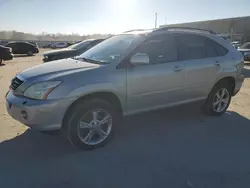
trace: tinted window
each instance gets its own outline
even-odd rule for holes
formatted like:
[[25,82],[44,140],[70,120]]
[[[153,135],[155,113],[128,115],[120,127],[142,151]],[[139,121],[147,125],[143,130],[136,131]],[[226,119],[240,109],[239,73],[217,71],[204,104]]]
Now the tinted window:
[[192,35],[182,34],[184,35],[179,35],[177,36],[178,46],[179,59],[181,60],[185,60],[198,59],[206,58],[206,51],[205,42],[206,38],[201,36],[196,35]]
[[250,49],[250,43],[246,43],[244,44],[239,48],[244,49]]
[[9,47],[13,47],[17,45],[14,43],[10,43],[5,46]]
[[90,43],[87,47],[87,49],[89,49],[101,42],[102,41],[97,40],[99,41],[94,41]]
[[222,46],[216,42],[210,39],[207,39],[206,41],[207,57],[214,57],[223,56],[228,52],[227,49],[226,49]]
[[28,44],[24,43],[16,43],[17,48],[19,49],[23,49],[24,50],[28,49],[29,45],[28,47]]
[[139,53],[144,53],[148,54],[150,61],[151,64],[169,62],[176,61],[177,59],[177,50],[174,36],[168,35],[163,35],[159,36],[153,37],[142,44],[134,53],[134,54]]

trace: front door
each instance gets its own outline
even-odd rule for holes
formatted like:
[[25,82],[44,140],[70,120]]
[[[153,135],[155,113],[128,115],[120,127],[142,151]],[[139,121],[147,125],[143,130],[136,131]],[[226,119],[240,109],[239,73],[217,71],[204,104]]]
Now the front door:
[[163,35],[155,36],[149,39],[139,46],[132,54],[133,55],[139,53],[146,53],[149,57],[150,62],[146,65],[136,65],[133,67],[127,69],[127,107],[128,113],[135,113],[141,111],[145,111],[159,108],[163,107],[177,103],[181,101],[180,94],[183,86],[184,70],[185,68],[183,63],[177,61],[177,52],[175,38],[174,36],[167,34],[169,35]]

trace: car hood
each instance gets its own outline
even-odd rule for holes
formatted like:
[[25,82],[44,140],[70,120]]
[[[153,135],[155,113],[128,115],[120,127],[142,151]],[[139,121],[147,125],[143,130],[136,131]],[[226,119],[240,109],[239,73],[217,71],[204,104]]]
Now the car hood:
[[57,55],[63,53],[67,53],[76,51],[74,50],[76,49],[63,48],[65,49],[54,50],[43,53],[43,56]]
[[39,65],[33,67],[25,70],[19,74],[20,77],[26,80],[32,78],[34,79],[39,77],[40,78],[44,77],[46,79],[52,79],[52,78],[76,72],[83,71],[100,67],[102,65],[88,63],[86,62],[80,61],[73,59],[61,59],[63,60],[52,61],[52,62]]

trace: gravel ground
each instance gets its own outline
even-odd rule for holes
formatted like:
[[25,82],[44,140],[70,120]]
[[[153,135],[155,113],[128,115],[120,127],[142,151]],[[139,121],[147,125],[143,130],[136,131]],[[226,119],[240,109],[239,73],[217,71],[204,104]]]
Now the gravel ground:
[[92,151],[82,152],[74,149],[59,135],[47,135],[29,129],[11,118],[5,110],[5,96],[11,79],[20,71],[41,63],[42,57],[39,55],[31,57],[20,56],[0,67],[0,187],[12,188],[42,188],[69,187],[73,188],[82,187],[90,187],[125,188],[129,187],[142,188],[150,187],[211,188],[245,188],[250,186],[250,110],[250,64],[245,64],[245,80],[244,85],[239,94],[233,99],[229,109],[226,114],[220,117],[209,117],[202,114],[199,108],[200,104],[190,105],[125,118],[124,125],[117,130],[115,137],[107,146]]

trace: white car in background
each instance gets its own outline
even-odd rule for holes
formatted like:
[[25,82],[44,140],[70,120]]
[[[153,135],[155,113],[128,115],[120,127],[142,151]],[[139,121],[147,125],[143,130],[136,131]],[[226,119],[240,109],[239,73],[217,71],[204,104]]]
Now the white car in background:
[[68,42],[60,42],[52,44],[51,43],[51,47],[54,49],[55,48],[66,48],[68,46]]

